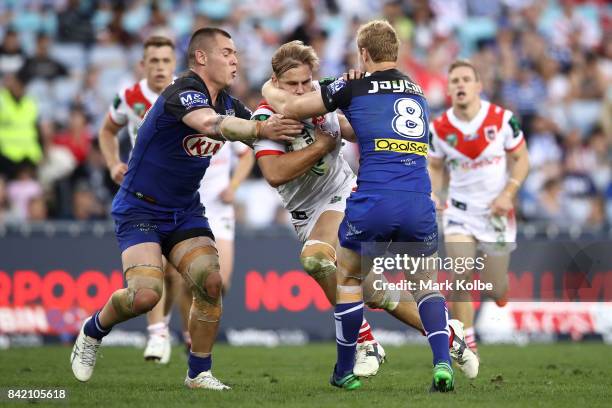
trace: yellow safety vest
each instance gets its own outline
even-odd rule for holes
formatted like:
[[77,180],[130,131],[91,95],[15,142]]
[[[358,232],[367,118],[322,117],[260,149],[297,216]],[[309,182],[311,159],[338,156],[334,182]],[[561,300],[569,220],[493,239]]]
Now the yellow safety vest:
[[38,139],[38,135],[36,126],[37,118],[37,107],[34,101],[30,97],[24,96],[17,102],[7,89],[0,89],[0,154],[17,163],[25,159],[30,159],[33,163],[38,163],[42,157],[42,151]]

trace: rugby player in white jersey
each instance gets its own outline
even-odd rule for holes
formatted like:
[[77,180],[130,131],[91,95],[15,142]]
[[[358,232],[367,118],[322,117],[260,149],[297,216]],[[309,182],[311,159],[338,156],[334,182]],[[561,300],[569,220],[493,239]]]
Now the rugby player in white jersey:
[[[99,134],[99,143],[112,178],[120,186],[128,165],[120,160],[118,135],[123,127],[127,128],[132,148],[134,146],[139,125],[149,109],[155,102],[160,93],[172,82],[176,65],[175,48],[173,43],[170,39],[160,36],[152,36],[145,41],[143,49],[143,57],[140,64],[143,72],[144,78],[132,85],[122,89],[117,93],[110,107]],[[164,318],[164,300],[167,291],[165,290],[162,299],[152,311],[147,314],[147,324],[148,338],[144,353],[144,359],[164,364],[169,362],[171,351],[170,337],[167,323]],[[166,272],[173,268],[166,265]]]
[[[355,135],[349,123],[342,115],[334,112],[305,121],[305,134],[288,144],[260,140],[254,144],[258,165],[269,184],[277,189],[285,207],[291,214],[294,227],[303,246],[300,259],[305,271],[318,282],[331,303],[335,305],[336,287],[336,248],[338,244],[338,228],[344,216],[346,201],[356,184],[356,177],[340,152],[343,139],[354,141]],[[312,80],[312,74],[319,61],[313,49],[299,41],[293,41],[281,46],[272,57],[272,83],[277,87],[299,95],[316,90],[320,85]],[[410,295],[406,292],[374,290],[373,279],[384,279],[383,275],[370,274],[364,286],[364,297],[370,307],[384,309],[398,319],[422,332],[422,327],[417,308]],[[385,357],[385,352],[372,335],[369,324],[364,319],[359,334],[354,375],[366,377],[375,375]],[[451,325],[454,333],[451,348],[457,350],[454,355],[462,370],[472,379],[477,373],[476,359],[462,341],[462,328],[458,325]],[[256,120],[265,120],[275,112],[264,100],[252,116]]]
[[[457,60],[449,67],[448,92],[452,100],[452,107],[433,122],[430,129],[429,171],[434,195],[440,195],[444,187],[444,172],[446,167],[449,173],[448,199],[446,205],[441,205],[437,197],[438,210],[443,212],[444,232],[447,254],[454,257],[475,257],[478,250],[485,254],[480,279],[491,284],[493,289],[482,294],[494,299],[500,307],[507,303],[509,253],[516,247],[516,226],[513,201],[528,173],[529,161],[523,133],[516,118],[512,112],[480,98],[482,85],[477,71],[469,61]],[[472,350],[477,351],[474,329],[474,312],[470,292],[459,290],[449,295],[453,317],[462,321],[465,326],[466,342]],[[472,270],[460,275],[455,273],[455,279],[471,279]]]

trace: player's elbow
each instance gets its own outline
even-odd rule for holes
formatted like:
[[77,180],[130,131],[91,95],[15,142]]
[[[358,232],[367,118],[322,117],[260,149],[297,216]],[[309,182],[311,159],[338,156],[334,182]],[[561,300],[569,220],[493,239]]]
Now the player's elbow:
[[283,177],[279,175],[274,174],[274,175],[267,176],[265,177],[271,187],[276,188],[277,188],[284,184],[288,181]]

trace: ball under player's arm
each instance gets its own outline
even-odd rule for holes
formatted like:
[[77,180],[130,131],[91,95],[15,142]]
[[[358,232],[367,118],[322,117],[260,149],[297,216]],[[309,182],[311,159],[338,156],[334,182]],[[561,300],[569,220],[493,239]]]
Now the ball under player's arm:
[[182,121],[188,126],[198,131],[206,136],[220,140],[235,141],[239,141],[251,143],[257,139],[266,139],[284,141],[290,141],[301,132],[303,125],[293,120],[285,118],[279,115],[273,115],[266,122],[251,121],[232,116],[219,115],[209,107],[192,111],[186,114],[182,117]]
[[[265,179],[271,186],[276,188],[301,176],[318,163],[320,159],[335,148],[337,142],[333,136],[317,127],[315,130],[316,134],[315,141],[311,144],[303,149],[286,153],[280,150],[282,146],[277,150],[271,151],[272,154],[262,155],[258,155],[257,162]],[[256,116],[254,121],[267,119],[260,119]]]
[[118,184],[122,182],[128,166],[120,160],[119,150],[118,133],[123,127],[113,122],[108,114],[104,120],[102,127],[99,133],[99,142],[101,151],[104,157],[112,179]]
[[262,94],[265,100],[278,112],[289,118],[300,120],[325,114],[329,112],[324,103],[320,89],[300,95],[295,95],[276,87],[272,83],[269,79],[262,88]]

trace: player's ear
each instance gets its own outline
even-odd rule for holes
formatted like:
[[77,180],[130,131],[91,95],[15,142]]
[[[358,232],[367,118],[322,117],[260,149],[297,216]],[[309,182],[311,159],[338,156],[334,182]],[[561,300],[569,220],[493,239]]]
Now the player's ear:
[[200,65],[205,66],[207,62],[207,55],[205,51],[200,49],[196,49],[195,52],[195,59],[197,64]]
[[278,77],[273,73],[272,72],[271,78],[272,84],[276,87],[278,87]]
[[366,48],[361,48],[360,51],[361,56],[364,63],[371,61],[369,54]]

